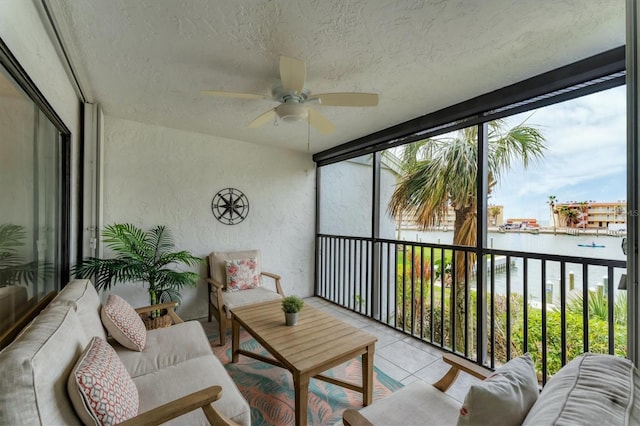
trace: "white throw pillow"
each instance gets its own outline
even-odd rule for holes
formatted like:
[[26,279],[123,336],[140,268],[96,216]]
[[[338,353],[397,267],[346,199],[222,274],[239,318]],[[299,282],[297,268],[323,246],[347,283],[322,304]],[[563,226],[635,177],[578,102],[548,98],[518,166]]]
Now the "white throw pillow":
[[233,292],[251,289],[259,286],[259,275],[257,267],[257,259],[253,257],[246,259],[225,260],[225,266],[227,282],[227,291]]
[[494,372],[490,377],[479,383],[471,386],[460,409],[460,413],[457,425],[520,425],[539,396],[539,389],[534,364],[529,354],[527,353],[519,357],[512,359]]
[[96,336],[91,341],[76,363],[67,381],[67,388],[70,398],[78,416],[84,424],[113,425],[137,416],[139,407],[139,395],[136,386],[113,348],[103,339]]
[[112,294],[108,298],[107,303],[103,305],[101,312],[101,318],[104,326],[109,332],[120,344],[129,349],[137,351],[141,351],[145,348],[147,332],[144,323],[133,307],[120,297]]

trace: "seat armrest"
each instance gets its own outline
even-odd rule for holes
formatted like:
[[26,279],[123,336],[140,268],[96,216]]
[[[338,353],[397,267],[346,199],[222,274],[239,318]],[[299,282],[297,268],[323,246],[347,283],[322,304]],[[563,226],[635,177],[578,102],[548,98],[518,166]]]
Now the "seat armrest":
[[219,386],[211,386],[160,406],[147,412],[141,413],[134,417],[120,424],[126,426],[132,426],[156,424],[161,424],[197,409],[203,409],[206,417],[211,425],[216,425],[237,426],[237,424],[218,412],[211,404],[222,396],[222,388]]
[[446,392],[456,379],[460,371],[461,371],[483,380],[490,376],[493,372],[492,370],[478,365],[466,359],[456,355],[448,353],[443,355],[443,361],[451,365],[451,368],[446,372],[444,376],[432,385],[442,392]]
[[224,285],[218,281],[212,278],[208,278],[206,279],[207,283],[208,283],[214,286],[217,290],[225,288],[224,287]]
[[459,356],[449,353],[443,354],[443,361],[466,373],[471,375],[482,380],[488,378],[493,372],[491,369],[481,366]]
[[369,422],[361,413],[354,409],[348,409],[343,412],[343,422],[345,426],[373,426],[373,423]]
[[274,279],[277,293],[278,293],[283,296],[284,296],[284,294],[282,290],[280,282],[281,276],[273,273],[263,271],[261,274],[262,275],[269,277],[273,279]]
[[185,322],[175,313],[175,309],[178,304],[177,302],[169,302],[160,304],[137,308],[135,309],[136,313],[141,314],[149,313],[150,312],[165,309],[167,310],[167,314],[172,318],[174,324],[181,323]]

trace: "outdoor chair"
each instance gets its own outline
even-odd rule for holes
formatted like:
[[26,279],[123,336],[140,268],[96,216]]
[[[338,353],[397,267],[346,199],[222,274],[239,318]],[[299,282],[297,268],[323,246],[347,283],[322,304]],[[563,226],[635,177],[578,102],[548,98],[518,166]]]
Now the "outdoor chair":
[[[224,345],[226,341],[226,331],[231,325],[231,308],[281,299],[284,295],[280,283],[280,276],[272,273],[261,271],[261,254],[259,250],[248,250],[233,252],[212,252],[208,257],[209,268],[208,286],[209,302],[208,320],[210,323],[214,315],[219,325],[220,345]],[[273,279],[275,285],[270,288],[262,285],[264,276]]]

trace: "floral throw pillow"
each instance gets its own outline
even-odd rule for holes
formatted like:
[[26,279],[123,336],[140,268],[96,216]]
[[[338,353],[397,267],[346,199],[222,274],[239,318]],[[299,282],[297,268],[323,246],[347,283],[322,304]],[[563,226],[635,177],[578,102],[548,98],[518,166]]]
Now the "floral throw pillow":
[[107,302],[102,308],[101,313],[101,317],[103,324],[116,341],[126,348],[137,351],[141,351],[145,348],[147,332],[144,323],[132,306],[119,296],[112,294],[108,298]]
[[259,286],[259,275],[257,272],[257,260],[254,256],[253,258],[232,260],[226,260],[225,264],[227,283],[227,291],[232,292],[245,290],[255,288]]
[[67,388],[73,407],[84,424],[107,425],[117,424],[136,416],[139,408],[139,395],[136,387],[125,367],[113,348],[103,339],[96,336],[91,341],[76,363],[67,381]]

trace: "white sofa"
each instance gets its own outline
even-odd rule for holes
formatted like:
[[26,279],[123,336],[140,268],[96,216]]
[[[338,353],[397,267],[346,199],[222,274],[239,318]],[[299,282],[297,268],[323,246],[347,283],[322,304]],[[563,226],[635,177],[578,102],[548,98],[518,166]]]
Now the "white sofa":
[[[75,280],[68,284],[42,312],[34,319],[12,343],[0,352],[0,425],[33,425],[37,424],[66,425],[81,424],[67,393],[67,379],[78,357],[95,335],[107,339],[100,317],[101,301],[92,283],[87,280]],[[139,413],[143,413],[202,389],[217,385],[222,387],[222,395],[213,405],[216,411],[236,423],[247,426],[251,424],[249,407],[221,363],[213,354],[201,324],[196,321],[188,321],[166,328],[148,331],[144,351],[138,352],[126,349],[112,339],[108,339],[126,368],[139,392]],[[195,410],[172,420],[169,424],[182,425],[210,424],[202,410]]]
[[[348,409],[343,415],[343,424],[350,426],[391,425],[453,425],[482,424],[500,425],[521,424],[526,426],[569,425],[640,425],[640,374],[631,361],[617,356],[587,353],[576,358],[559,370],[549,381],[538,396],[536,388],[534,398],[522,404],[523,382],[522,377],[510,376],[516,385],[506,385],[504,381],[493,384],[493,392],[505,391],[510,395],[494,395],[493,399],[477,389],[488,384],[501,373],[499,368],[495,373],[480,367],[462,358],[447,353],[443,360],[453,366],[440,381],[432,385],[422,382],[415,382],[388,396],[360,410]],[[444,392],[453,383],[459,371],[464,371],[486,381],[471,386],[480,402],[478,409],[485,420],[470,421],[461,415],[462,408],[469,402],[469,393],[462,404]],[[520,417],[519,422],[508,421],[514,414]],[[514,400],[521,400],[514,406],[509,406]],[[538,386],[534,376],[534,386]]]

